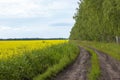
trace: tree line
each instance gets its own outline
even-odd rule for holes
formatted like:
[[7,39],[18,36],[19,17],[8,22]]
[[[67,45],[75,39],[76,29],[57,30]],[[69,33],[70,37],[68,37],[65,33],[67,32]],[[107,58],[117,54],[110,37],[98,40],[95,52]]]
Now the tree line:
[[71,31],[70,35],[70,39],[73,40],[81,40],[98,41],[104,41],[111,42],[115,41],[115,37],[118,36],[120,36],[120,0],[81,0],[77,3],[79,4],[79,8],[77,8],[77,12],[75,14],[73,18],[75,19],[75,23]]
[[0,41],[7,41],[7,40],[9,41],[12,40],[10,41],[15,40],[68,40],[68,38],[9,38],[7,39],[0,39]]

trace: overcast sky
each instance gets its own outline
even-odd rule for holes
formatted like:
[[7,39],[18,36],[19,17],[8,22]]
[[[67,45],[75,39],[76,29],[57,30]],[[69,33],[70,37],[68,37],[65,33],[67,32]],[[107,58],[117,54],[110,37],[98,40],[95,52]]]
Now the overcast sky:
[[0,38],[26,38],[24,37],[31,38],[57,38],[61,37],[68,38],[70,33],[71,28],[73,27],[74,21],[72,18],[75,12],[76,12],[76,8],[78,7],[77,2],[79,0],[0,0]]

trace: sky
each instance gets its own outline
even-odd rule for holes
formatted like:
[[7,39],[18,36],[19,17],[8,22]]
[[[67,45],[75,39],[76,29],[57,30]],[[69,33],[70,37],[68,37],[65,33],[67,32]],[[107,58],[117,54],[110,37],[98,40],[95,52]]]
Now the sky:
[[74,23],[73,16],[76,11],[76,9],[78,6],[77,2],[79,1],[77,0],[0,0],[0,38],[68,38],[70,34],[71,28],[73,27]]

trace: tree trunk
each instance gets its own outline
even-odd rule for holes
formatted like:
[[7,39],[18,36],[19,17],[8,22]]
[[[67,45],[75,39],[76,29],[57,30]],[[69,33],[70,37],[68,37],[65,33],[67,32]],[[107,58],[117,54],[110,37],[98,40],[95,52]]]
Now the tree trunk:
[[119,44],[120,44],[120,37],[116,36],[116,43]]

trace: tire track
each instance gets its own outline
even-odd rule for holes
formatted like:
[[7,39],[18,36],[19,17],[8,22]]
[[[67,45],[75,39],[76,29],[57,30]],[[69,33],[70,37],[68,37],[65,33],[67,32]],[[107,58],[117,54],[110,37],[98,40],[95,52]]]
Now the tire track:
[[100,64],[101,70],[101,76],[100,80],[120,80],[120,62],[114,59],[108,55],[102,52],[95,49],[93,49],[97,54],[99,57]]
[[87,80],[88,67],[90,66],[90,55],[84,48],[80,47],[80,54],[75,62],[70,66],[62,72],[58,74],[58,76],[53,80]]

